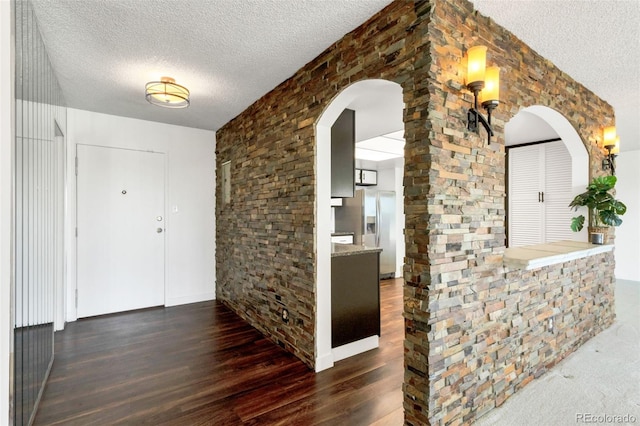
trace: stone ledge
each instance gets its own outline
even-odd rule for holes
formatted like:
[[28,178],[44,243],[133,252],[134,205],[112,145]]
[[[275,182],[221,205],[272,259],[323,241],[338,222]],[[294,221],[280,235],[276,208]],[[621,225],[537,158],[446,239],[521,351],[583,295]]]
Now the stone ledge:
[[504,253],[503,262],[505,266],[515,269],[519,269],[530,270],[560,263],[576,259],[595,255],[613,250],[614,245],[595,245],[590,243],[565,240],[551,243],[511,248],[507,248]]

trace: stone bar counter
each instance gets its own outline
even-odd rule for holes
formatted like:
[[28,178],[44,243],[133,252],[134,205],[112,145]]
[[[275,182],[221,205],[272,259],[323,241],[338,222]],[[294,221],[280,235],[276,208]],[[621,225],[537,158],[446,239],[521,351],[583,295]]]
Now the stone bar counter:
[[500,403],[516,390],[543,374],[578,348],[586,341],[611,325],[615,318],[614,304],[615,272],[614,245],[594,245],[586,242],[568,241],[559,241],[551,243],[511,248],[506,248],[501,260],[503,274],[499,282],[473,284],[468,291],[478,293],[480,311],[465,315],[486,318],[485,331],[476,335],[466,328],[469,321],[457,321],[479,349],[460,361],[464,367],[481,361],[484,374],[491,374],[490,382],[501,384],[502,389],[496,399]]
[[613,250],[614,245],[596,245],[586,242],[565,240],[550,243],[511,248],[506,248],[503,259],[505,266],[515,269],[520,268],[526,270],[530,270],[561,263],[576,259],[582,258],[608,252]]

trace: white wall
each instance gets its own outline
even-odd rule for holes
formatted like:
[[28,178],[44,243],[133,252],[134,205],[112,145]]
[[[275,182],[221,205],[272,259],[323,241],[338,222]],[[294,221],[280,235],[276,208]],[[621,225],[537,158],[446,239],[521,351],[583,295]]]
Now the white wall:
[[11,274],[12,268],[11,247],[12,243],[11,230],[12,171],[13,159],[13,126],[14,122],[12,109],[14,104],[13,83],[13,57],[14,53],[12,35],[13,26],[12,21],[13,16],[11,2],[5,1],[0,1],[0,424],[10,424],[9,409],[11,374],[12,331],[13,327],[11,320]]
[[[69,108],[67,122],[68,164],[73,165],[77,144],[83,144],[164,152],[168,158],[166,190],[166,228],[165,305],[169,306],[215,299],[215,132],[90,112]],[[76,241],[73,234],[75,229],[76,179],[74,168],[69,166],[68,175],[70,208],[68,218],[68,285],[67,300],[68,310],[67,321],[76,320],[75,304],[76,272]]]
[[615,249],[616,266],[615,271],[616,278],[640,282],[640,170],[638,166],[640,162],[640,150],[622,152],[616,160],[616,175],[618,179],[616,186],[616,198],[625,203],[628,211],[622,216],[623,222],[616,230]]

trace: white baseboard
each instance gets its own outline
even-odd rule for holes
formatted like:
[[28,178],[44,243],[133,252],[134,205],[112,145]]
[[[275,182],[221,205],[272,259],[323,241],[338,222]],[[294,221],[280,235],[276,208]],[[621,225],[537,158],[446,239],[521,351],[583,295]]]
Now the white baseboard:
[[200,302],[208,301],[216,299],[215,292],[209,292],[205,293],[198,294],[179,297],[169,298],[165,299],[165,306],[167,307]]
[[323,355],[316,358],[315,363],[315,372],[317,373],[324,370],[331,368],[334,366],[334,361],[332,352],[327,354]]
[[334,363],[335,362],[379,347],[379,336],[375,335],[370,337],[338,347],[332,349],[333,359]]

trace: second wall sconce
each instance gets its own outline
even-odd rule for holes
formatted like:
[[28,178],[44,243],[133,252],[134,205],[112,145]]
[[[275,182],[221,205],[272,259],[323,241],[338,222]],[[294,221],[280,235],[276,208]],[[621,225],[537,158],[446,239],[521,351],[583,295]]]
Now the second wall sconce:
[[616,130],[615,126],[610,126],[603,129],[603,147],[606,151],[606,157],[602,161],[602,167],[603,171],[610,170],[611,176],[615,175],[615,160],[619,152],[619,148],[620,140],[616,134]]
[[[479,133],[479,123],[483,126],[487,132],[489,145],[494,134],[491,124],[491,116],[492,112],[499,104],[499,78],[500,68],[495,66],[486,68],[486,46],[475,46],[468,49],[467,55],[468,59],[468,68],[467,85],[468,89],[474,93],[474,106],[467,112],[468,124],[468,130]],[[479,98],[481,100],[481,104],[487,112],[487,119],[479,112],[478,107]]]

